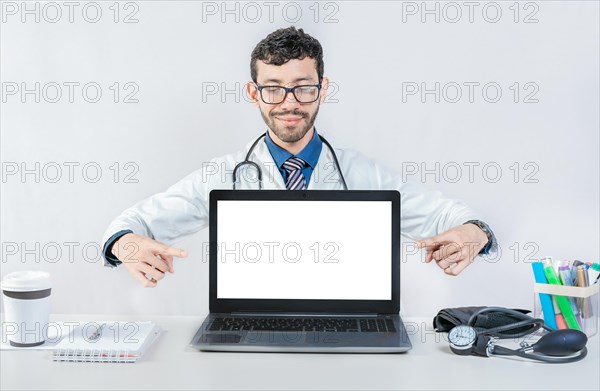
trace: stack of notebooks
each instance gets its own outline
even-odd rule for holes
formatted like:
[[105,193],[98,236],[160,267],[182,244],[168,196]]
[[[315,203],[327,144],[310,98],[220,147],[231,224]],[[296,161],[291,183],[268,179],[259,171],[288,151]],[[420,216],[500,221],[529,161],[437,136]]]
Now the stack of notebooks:
[[57,361],[84,362],[125,362],[130,363],[135,362],[141,358],[161,332],[161,328],[152,322],[94,322],[80,324],[72,328],[71,332],[64,336],[52,351],[52,360]]

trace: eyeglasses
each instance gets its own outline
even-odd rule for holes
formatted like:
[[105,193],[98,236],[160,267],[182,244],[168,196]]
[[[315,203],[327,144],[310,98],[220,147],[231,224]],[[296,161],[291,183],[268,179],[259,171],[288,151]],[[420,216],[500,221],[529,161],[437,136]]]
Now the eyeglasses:
[[289,88],[281,86],[256,86],[264,103],[269,104],[280,104],[286,99],[287,94],[291,92],[297,101],[301,103],[312,103],[319,99],[321,86],[320,83],[315,85],[300,85]]

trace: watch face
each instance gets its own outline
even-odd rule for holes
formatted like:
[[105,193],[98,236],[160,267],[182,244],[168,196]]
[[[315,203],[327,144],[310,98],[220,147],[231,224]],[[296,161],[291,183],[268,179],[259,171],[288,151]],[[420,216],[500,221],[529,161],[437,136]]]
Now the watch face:
[[477,337],[477,333],[475,329],[469,326],[464,325],[460,325],[455,327],[450,331],[449,336],[449,342],[458,347],[465,346],[469,346],[473,344]]

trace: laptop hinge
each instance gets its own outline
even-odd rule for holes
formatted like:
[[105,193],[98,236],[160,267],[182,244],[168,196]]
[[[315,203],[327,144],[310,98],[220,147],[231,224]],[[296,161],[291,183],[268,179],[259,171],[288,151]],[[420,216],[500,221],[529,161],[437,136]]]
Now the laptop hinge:
[[231,312],[231,315],[250,316],[271,316],[286,317],[284,316],[296,317],[300,316],[304,317],[345,317],[349,316],[356,317],[372,317],[382,315],[390,315],[388,314],[382,314],[363,312],[358,313],[354,312],[350,313],[338,313],[316,312],[281,312],[273,311],[269,312],[263,311],[239,311],[235,312]]

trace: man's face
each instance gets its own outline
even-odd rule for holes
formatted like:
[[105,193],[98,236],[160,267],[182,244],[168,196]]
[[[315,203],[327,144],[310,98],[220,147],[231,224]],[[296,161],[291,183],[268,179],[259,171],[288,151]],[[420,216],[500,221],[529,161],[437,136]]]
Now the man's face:
[[[249,95],[260,110],[262,116],[269,129],[282,141],[288,143],[294,143],[302,139],[312,128],[317,115],[320,103],[324,101],[328,85],[328,79],[324,77],[319,99],[311,103],[301,103],[296,100],[292,93],[288,93],[284,101],[278,104],[266,104],[262,99],[253,82],[248,83],[247,88]],[[262,86],[279,86],[292,87],[300,85],[318,85],[318,75],[316,69],[316,61],[306,56],[303,60],[293,59],[280,66],[271,65],[257,60],[257,85]]]

